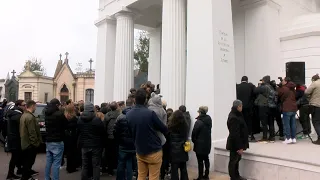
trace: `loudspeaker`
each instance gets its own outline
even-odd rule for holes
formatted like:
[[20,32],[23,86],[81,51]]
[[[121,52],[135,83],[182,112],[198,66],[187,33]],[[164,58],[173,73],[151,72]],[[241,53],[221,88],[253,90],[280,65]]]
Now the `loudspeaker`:
[[296,84],[304,85],[305,83],[305,62],[287,62],[286,65],[286,77],[290,77],[291,81],[295,83]]

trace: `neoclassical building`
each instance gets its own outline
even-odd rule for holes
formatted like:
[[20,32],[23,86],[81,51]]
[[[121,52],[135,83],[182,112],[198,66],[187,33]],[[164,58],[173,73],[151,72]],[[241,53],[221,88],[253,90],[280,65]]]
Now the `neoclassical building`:
[[184,103],[195,118],[197,110],[200,105],[207,105],[213,120],[212,138],[214,142],[224,141],[228,133],[226,125],[226,121],[232,102],[235,98],[235,84],[240,81],[241,76],[247,75],[252,83],[257,84],[262,77],[268,74],[274,79],[280,76],[285,76],[285,63],[292,61],[306,61],[306,83],[312,75],[319,71],[320,63],[317,59],[320,54],[320,6],[319,0],[99,0],[99,17],[95,24],[98,29],[98,34],[96,66],[96,80],[95,93],[95,103],[124,100],[128,97],[128,91],[133,85],[133,70],[134,28],[149,31],[150,41],[149,68],[148,79],[155,84],[160,84],[162,95],[170,108],[176,109]]
[[90,60],[90,69],[85,72],[81,72],[73,73],[73,72],[69,65],[68,53],[66,53],[66,57],[63,62],[61,54],[56,67],[54,76],[50,77],[43,75],[42,72],[35,71],[31,71],[30,66],[30,61],[27,61],[25,71],[18,76],[19,80],[19,99],[29,100],[30,99],[40,102],[49,102],[52,98],[56,98],[63,102],[69,99],[76,101],[82,100],[87,101],[94,102],[94,86],[95,74],[91,67],[92,60]]

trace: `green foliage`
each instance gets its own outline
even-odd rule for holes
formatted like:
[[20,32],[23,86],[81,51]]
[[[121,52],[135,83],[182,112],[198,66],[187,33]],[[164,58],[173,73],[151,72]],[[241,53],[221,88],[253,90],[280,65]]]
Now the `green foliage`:
[[145,31],[139,31],[139,34],[138,41],[135,48],[134,55],[135,64],[138,69],[143,72],[147,72],[148,70],[148,66],[149,48],[149,41],[150,41],[147,35],[147,32]]
[[[42,60],[38,58],[35,57],[31,57],[29,61],[30,61],[30,71],[41,71],[43,76],[44,75],[46,74],[45,70],[46,71],[42,63]],[[23,71],[25,71],[27,67],[27,65],[25,65]]]

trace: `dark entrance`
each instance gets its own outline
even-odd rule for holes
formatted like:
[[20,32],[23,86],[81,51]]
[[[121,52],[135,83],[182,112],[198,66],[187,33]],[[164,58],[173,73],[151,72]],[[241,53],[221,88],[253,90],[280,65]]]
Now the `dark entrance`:
[[90,102],[93,103],[94,99],[94,90],[92,89],[87,89],[86,92],[85,100],[86,102]]
[[64,84],[60,91],[60,100],[62,103],[67,101],[69,98],[69,91],[65,84]]

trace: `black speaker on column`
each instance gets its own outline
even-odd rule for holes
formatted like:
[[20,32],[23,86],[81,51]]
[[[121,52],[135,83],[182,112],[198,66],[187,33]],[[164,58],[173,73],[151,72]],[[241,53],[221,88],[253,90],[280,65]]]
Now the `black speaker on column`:
[[305,84],[305,62],[287,62],[286,65],[286,77],[290,77],[291,81],[295,83],[295,84],[299,84],[301,85]]

